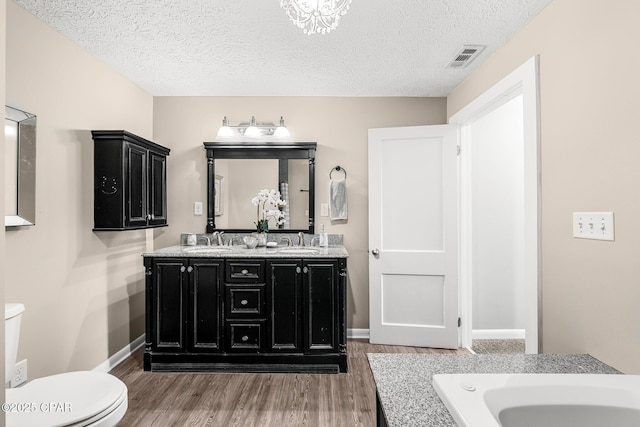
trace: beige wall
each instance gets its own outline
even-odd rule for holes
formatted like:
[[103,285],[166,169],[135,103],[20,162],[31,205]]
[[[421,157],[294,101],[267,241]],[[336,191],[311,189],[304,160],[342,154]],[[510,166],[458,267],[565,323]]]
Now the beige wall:
[[[640,373],[640,229],[636,226],[640,213],[639,187],[640,183],[640,138],[637,124],[640,117],[640,56],[632,54],[640,37],[637,19],[640,15],[640,3],[636,0],[555,0],[543,12],[486,62],[448,97],[448,113],[449,117],[531,56],[540,55],[542,279],[543,349],[544,353],[588,353],[628,373]],[[615,211],[615,243],[572,238],[572,214],[576,211]]]
[[[368,329],[368,272],[367,141],[369,128],[433,124],[445,123],[446,103],[444,98],[346,98],[312,97],[155,97],[154,102],[154,140],[172,149],[168,164],[168,199],[170,227],[163,229],[156,243],[159,247],[179,243],[180,232],[205,232],[206,216],[193,216],[193,201],[206,201],[206,159],[202,143],[213,140],[225,114],[233,124],[249,120],[253,114],[258,121],[277,121],[282,114],[296,141],[316,141],[318,145],[316,164],[316,216],[318,225],[324,223],[328,232],[343,234],[349,254],[348,327]],[[329,172],[336,164],[344,167],[348,174],[347,182],[349,222],[330,224],[328,217],[320,217],[320,203],[328,203]],[[253,218],[247,218],[250,225]]]
[[141,254],[147,246],[147,232],[93,233],[93,146],[90,129],[125,129],[146,138],[152,139],[153,100],[151,96],[10,1],[7,6],[7,104],[36,114],[38,118],[37,155],[36,226],[6,231],[6,255],[4,259],[5,295],[7,302],[21,302],[25,304],[18,360],[28,357],[30,378],[71,370],[92,369],[144,333],[144,284]]
[[[6,65],[5,61],[6,45],[6,14],[6,0],[0,0],[0,96],[3,100],[5,96],[5,87]],[[7,266],[5,254],[5,230],[3,226],[0,230],[0,272],[5,272]],[[0,351],[0,384],[5,384],[5,372],[4,368],[5,362],[5,355],[4,351]],[[4,174],[0,174],[0,212],[4,212]],[[5,275],[0,273],[0,290],[4,289]],[[4,412],[0,415],[0,427],[5,427],[5,415]],[[0,152],[0,165],[3,165],[5,160],[4,153],[4,148]],[[0,343],[4,343],[4,328],[0,328]],[[0,291],[0,306],[4,306],[4,292]],[[4,132],[0,132],[0,145],[4,147]],[[4,387],[0,394],[0,401],[4,402]],[[4,104],[2,104],[1,110],[4,115]],[[4,345],[0,345],[0,349],[4,349]]]

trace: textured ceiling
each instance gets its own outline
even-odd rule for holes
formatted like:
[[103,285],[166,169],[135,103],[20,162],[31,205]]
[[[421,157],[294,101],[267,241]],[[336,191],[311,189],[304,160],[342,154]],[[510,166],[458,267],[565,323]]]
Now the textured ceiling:
[[[329,34],[307,36],[288,19],[278,0],[14,0],[21,6],[155,96],[185,95],[208,96],[446,96],[479,65],[544,8],[552,0],[354,0],[337,29]],[[478,58],[465,69],[447,69],[446,65],[464,44],[488,45]]]

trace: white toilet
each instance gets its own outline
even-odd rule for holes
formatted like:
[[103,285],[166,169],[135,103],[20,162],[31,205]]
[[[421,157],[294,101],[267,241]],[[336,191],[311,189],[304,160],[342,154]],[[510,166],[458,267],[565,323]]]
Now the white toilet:
[[109,374],[89,371],[71,372],[35,379],[17,388],[8,388],[14,369],[19,339],[21,313],[25,310],[24,304],[5,304],[5,311],[5,367],[6,383],[5,388],[6,398],[2,408],[6,415],[6,423],[7,427],[60,426],[78,426],[107,427],[116,426],[124,416],[128,406],[127,386],[116,377]]

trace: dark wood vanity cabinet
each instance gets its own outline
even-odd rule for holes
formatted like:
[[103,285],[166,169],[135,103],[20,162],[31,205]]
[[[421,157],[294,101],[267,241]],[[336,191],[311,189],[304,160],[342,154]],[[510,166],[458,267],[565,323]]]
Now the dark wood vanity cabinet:
[[229,370],[238,372],[346,372],[346,259],[246,259],[145,257],[147,297],[147,338],[144,365],[144,370],[161,371],[212,371]]
[[146,328],[147,340],[153,351],[192,352],[216,352],[221,350],[221,318],[219,310],[220,273],[223,269],[223,261],[213,259],[157,258],[147,268],[147,321]]
[[166,161],[170,150],[164,147],[125,131],[92,131],[94,142],[94,230],[123,230],[167,226],[166,176]]

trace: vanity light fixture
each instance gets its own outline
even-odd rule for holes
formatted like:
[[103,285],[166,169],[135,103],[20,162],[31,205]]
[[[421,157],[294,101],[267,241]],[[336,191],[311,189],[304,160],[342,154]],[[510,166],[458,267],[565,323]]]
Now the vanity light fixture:
[[258,128],[254,116],[252,116],[250,124],[245,130],[244,133],[245,138],[257,139],[261,138],[262,134],[261,130],[259,129]]
[[284,120],[281,115],[280,122],[278,126],[270,122],[261,123],[256,121],[253,115],[249,123],[245,122],[235,125],[230,125],[225,115],[222,125],[219,129],[216,138],[217,141],[240,141],[244,140],[259,141],[291,141],[291,134],[284,124]]
[[347,13],[352,0],[281,0],[280,5],[285,10],[287,15],[294,24],[303,30],[306,35],[316,34],[324,34],[336,29],[340,22],[341,17]]

